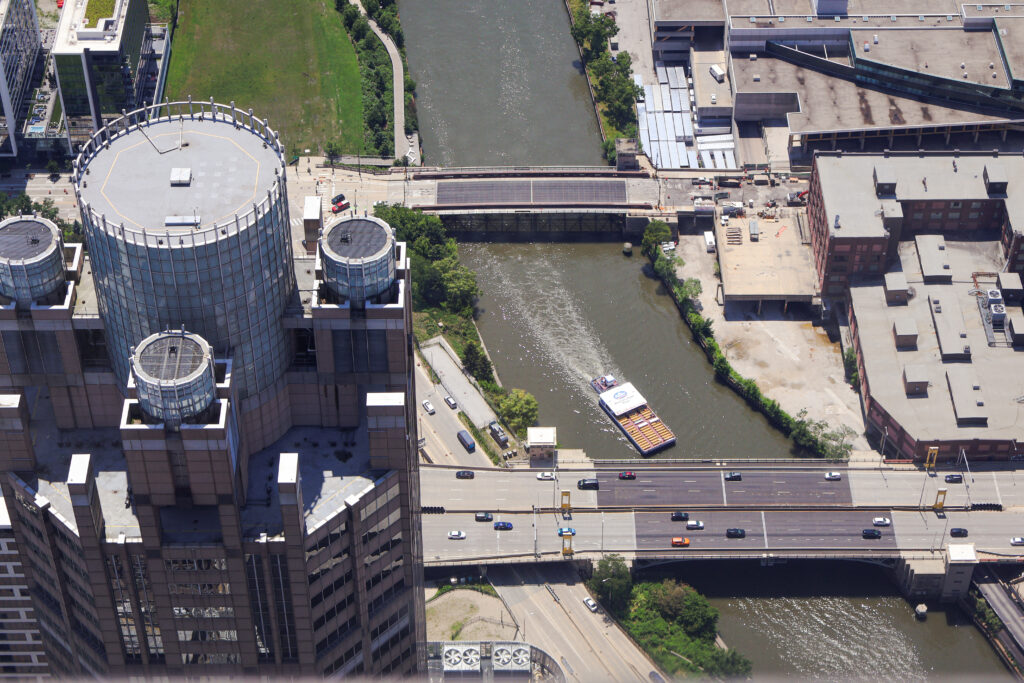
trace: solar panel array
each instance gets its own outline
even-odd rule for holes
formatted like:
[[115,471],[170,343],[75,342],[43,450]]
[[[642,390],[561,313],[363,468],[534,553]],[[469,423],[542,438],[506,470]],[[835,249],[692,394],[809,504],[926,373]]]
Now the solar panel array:
[[578,204],[624,204],[628,202],[625,180],[560,180],[538,179],[509,181],[492,180],[470,181],[441,181],[437,183],[437,205],[508,204],[557,205]]

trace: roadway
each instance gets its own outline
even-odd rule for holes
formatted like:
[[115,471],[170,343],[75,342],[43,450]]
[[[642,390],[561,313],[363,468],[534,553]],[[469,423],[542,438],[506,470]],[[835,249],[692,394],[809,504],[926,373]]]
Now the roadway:
[[[432,463],[442,465],[488,468],[493,466],[483,449],[479,447],[471,454],[458,442],[456,435],[459,431],[465,428],[457,417],[458,410],[452,410],[444,401],[445,392],[443,388],[431,382],[424,367],[417,361],[415,371],[418,425],[419,436],[425,440],[423,450]],[[422,404],[422,400],[429,400],[435,410],[435,415],[428,415]],[[438,504],[424,502],[425,506]],[[450,477],[454,477],[454,473],[448,472]]]
[[594,681],[646,681],[649,672],[657,669],[602,609],[593,614],[582,602],[590,594],[571,566],[559,564],[544,566],[493,566],[488,569],[488,578],[510,609],[519,626],[522,639],[543,649],[559,660],[568,681],[587,683]]
[[598,473],[600,487],[597,499],[599,506],[628,505],[760,505],[792,502],[794,495],[804,504],[848,505],[852,502],[848,480],[826,481],[822,470],[805,471],[797,470],[757,470],[742,472],[742,481],[725,481],[726,470],[669,470],[637,469],[635,480],[619,480],[617,471]]

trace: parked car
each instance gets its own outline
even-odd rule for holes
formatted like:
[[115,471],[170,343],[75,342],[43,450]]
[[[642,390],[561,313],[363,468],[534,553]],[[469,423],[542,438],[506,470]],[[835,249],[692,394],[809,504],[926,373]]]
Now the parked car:
[[513,525],[511,522],[503,521],[500,522],[495,522],[493,526],[494,530],[513,530]]
[[550,481],[555,479],[555,475],[553,472],[549,472],[545,471],[546,472],[538,472],[536,476],[538,480]]
[[825,475],[825,480],[830,481],[838,481],[842,479],[842,476],[840,472],[827,472]]
[[331,201],[331,205],[336,205],[341,203],[345,201],[345,195],[340,193],[333,197]]
[[635,480],[636,476],[635,472],[629,471],[625,471],[618,474],[618,478],[621,480]]
[[474,471],[464,470],[462,471],[456,471],[456,479],[474,479],[475,475]]
[[968,536],[968,529],[964,528],[955,527],[950,529],[950,535],[953,537],[958,537],[962,538]]
[[872,521],[873,526],[880,527],[886,527],[891,525],[891,519],[884,517],[875,517]]
[[689,520],[689,513],[680,511],[675,511],[671,513],[671,520],[674,521],[684,521],[684,522]]
[[430,415],[434,415],[436,411],[432,404],[429,400],[422,401],[422,405],[425,411]]
[[671,543],[672,547],[688,547],[690,544],[690,539],[687,537],[673,537]]
[[865,539],[878,539],[882,537],[882,533],[879,529],[875,528],[868,529],[864,529],[862,532],[862,537]]
[[745,538],[745,529],[741,528],[728,528],[726,531],[727,538]]
[[686,525],[687,530],[702,530],[706,527],[703,522],[698,520],[689,520]]
[[559,537],[570,536],[575,536],[577,531],[573,528],[560,528],[556,530]]
[[583,602],[588,609],[592,612],[596,613],[598,610],[598,606],[596,602],[590,597],[583,598]]
[[963,474],[947,474],[944,479],[946,483],[963,483]]
[[457,409],[457,404],[455,400],[450,396],[446,395],[444,398],[445,403],[452,409]]
[[493,522],[493,514],[489,512],[477,512],[475,515],[475,521],[480,522]]
[[466,537],[466,532],[459,530],[453,530],[448,532],[448,540],[464,540]]
[[725,481],[742,481],[742,474],[737,471],[730,471],[725,474]]

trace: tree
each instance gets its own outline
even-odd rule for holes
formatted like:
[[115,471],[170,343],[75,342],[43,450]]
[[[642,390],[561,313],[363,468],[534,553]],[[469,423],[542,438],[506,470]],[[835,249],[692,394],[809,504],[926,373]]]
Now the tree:
[[845,373],[848,381],[855,390],[859,390],[859,376],[856,351],[852,346],[846,348],[842,355]]
[[536,423],[539,413],[539,406],[535,396],[521,389],[514,389],[501,399],[498,405],[498,411],[501,418],[512,430],[518,436],[523,437],[526,433],[526,429]]
[[469,373],[479,381],[489,381],[493,380],[492,364],[490,360],[483,351],[479,344],[474,341],[469,341],[466,345],[463,352],[463,365]]
[[61,168],[59,163],[55,159],[50,159],[46,165],[46,170],[50,177],[54,180],[59,176]]
[[25,192],[21,192],[11,200],[10,214],[15,215],[28,215],[32,213],[33,209],[33,204],[29,195]]
[[660,244],[671,239],[671,230],[666,222],[659,220],[651,220],[645,230],[641,246],[642,252],[650,258],[653,258]]
[[580,46],[584,62],[589,63],[607,51],[609,39],[618,33],[619,29],[613,18],[607,15],[592,15],[585,6],[581,11],[577,13],[571,31],[572,36]]
[[629,570],[621,556],[617,554],[610,554],[599,560],[591,578],[587,583],[588,587],[612,613],[619,613],[629,604],[633,583]]
[[42,203],[33,203],[32,208],[34,212],[47,219],[47,220],[56,221],[59,215],[59,211],[52,198],[45,198]]
[[733,648],[723,650],[716,647],[709,652],[709,656],[704,662],[704,672],[711,676],[722,678],[749,678],[752,671],[752,665],[750,660]]

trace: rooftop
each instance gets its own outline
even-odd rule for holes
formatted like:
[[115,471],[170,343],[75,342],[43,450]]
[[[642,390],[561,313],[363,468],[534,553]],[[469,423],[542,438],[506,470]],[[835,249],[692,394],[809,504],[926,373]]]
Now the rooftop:
[[[695,99],[697,108],[717,107],[724,108],[732,107],[733,101],[728,71],[728,62],[727,53],[722,50],[695,50],[691,52]],[[724,80],[720,83],[711,75],[709,70],[712,65],[717,65],[727,72]],[[710,102],[713,95],[715,99],[715,103]]]
[[326,233],[326,245],[333,254],[345,259],[359,259],[366,258],[376,255],[387,247],[392,236],[390,229],[377,219],[361,218],[356,217],[341,220],[328,229]]
[[203,365],[209,354],[209,346],[196,335],[169,332],[150,336],[141,342],[135,352],[137,367],[154,380],[171,380],[188,377]]
[[995,24],[1001,46],[1010,70],[1010,77],[1019,80],[1024,80],[1024,5],[1018,5],[1018,9],[1022,11],[1022,16],[1012,18],[1002,17],[996,20]]
[[[1002,264],[1000,243],[946,241],[946,251],[954,276],[951,284],[925,284],[914,241],[900,243],[900,266],[915,293],[907,305],[887,305],[881,283],[851,287],[850,294],[863,356],[865,376],[872,398],[916,440],[998,439],[1005,440],[1020,438],[1020,397],[1024,395],[1024,353],[1008,344],[999,332],[991,346],[976,296],[970,292],[974,287],[971,274],[978,272],[996,273]],[[937,299],[942,303],[943,315],[954,315],[953,325],[960,328],[955,341],[970,348],[969,361],[943,362],[936,324],[930,304]],[[916,347],[896,348],[891,330],[896,319],[911,317],[919,330]],[[909,397],[903,383],[903,372],[913,379],[928,382],[927,392]],[[1007,306],[1008,311],[1019,311],[1019,306]],[[990,286],[988,280],[982,279],[981,288]]]
[[14,217],[0,223],[0,258],[13,261],[22,261],[31,259],[42,254],[55,242],[56,234],[56,228],[45,222],[28,218]]
[[654,0],[654,14],[653,18],[655,22],[689,22],[707,25],[724,25],[726,17],[722,0]]
[[[1009,83],[994,33],[990,31],[966,31],[958,26],[954,28],[926,28],[895,31],[880,31],[873,29],[853,29],[851,34],[858,61],[867,60],[954,80],[1004,88],[1009,88]],[[866,43],[869,51],[863,50]]]
[[[210,227],[251,212],[254,203],[263,201],[276,180],[275,171],[280,172],[282,161],[273,145],[266,145],[264,139],[247,128],[232,126],[230,119],[210,120],[208,112],[206,119],[161,120],[113,139],[108,149],[99,150],[85,162],[84,186],[80,189],[82,202],[114,224],[123,224],[130,230],[146,230],[162,233],[194,230],[193,225],[174,227],[167,226],[168,217],[196,217],[201,227]],[[172,172],[180,169],[191,172],[187,183],[172,182]]]
[[[52,50],[53,54],[81,54],[87,47],[91,52],[118,51],[122,35],[129,2],[125,0],[117,0],[113,3],[106,0],[106,4],[113,4],[113,20],[106,22],[95,17],[97,7],[105,4],[105,0],[67,0],[61,12]],[[88,22],[87,18],[92,18],[93,22]]]
[[[773,221],[756,218],[730,218],[729,226],[725,227],[716,222],[716,240],[721,268],[723,295],[726,301],[767,300],[810,301],[815,294],[814,261],[810,246],[802,243],[796,215],[789,215],[781,220]],[[758,241],[750,241],[750,222],[758,222]],[[735,235],[730,240],[729,229]]]

